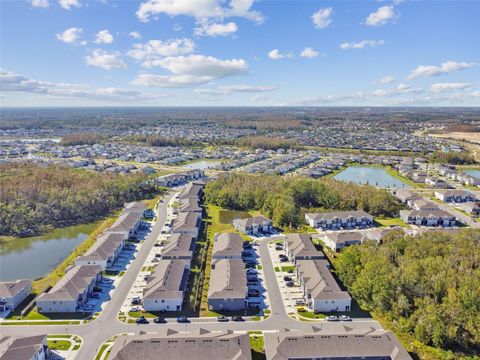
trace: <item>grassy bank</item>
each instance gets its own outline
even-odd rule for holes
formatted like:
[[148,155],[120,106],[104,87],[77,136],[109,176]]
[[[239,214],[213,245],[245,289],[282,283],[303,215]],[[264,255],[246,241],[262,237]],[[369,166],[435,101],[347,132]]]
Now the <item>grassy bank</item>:
[[423,184],[416,183],[413,181],[402,176],[398,171],[394,170],[391,166],[386,166],[385,169],[386,173],[395,178],[399,180],[413,188],[420,188],[424,187]]
[[89,235],[87,239],[78,246],[75,249],[64,261],[57,266],[54,270],[44,277],[40,279],[33,282],[33,293],[39,293],[44,289],[49,286],[54,286],[58,281],[65,273],[65,271],[69,266],[73,265],[76,258],[77,257],[84,254],[96,241],[96,239],[101,233],[112,225],[116,221],[117,215],[106,218],[99,226],[98,226],[96,230]]

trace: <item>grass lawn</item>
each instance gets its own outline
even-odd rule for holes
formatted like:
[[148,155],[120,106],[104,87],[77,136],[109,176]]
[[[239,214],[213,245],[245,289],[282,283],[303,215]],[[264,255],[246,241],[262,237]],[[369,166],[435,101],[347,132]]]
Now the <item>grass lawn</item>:
[[53,339],[53,340],[48,339],[48,347],[52,350],[56,350],[65,351],[69,349],[72,343],[68,340]]
[[261,334],[261,332],[257,333],[258,332],[253,332],[250,336],[250,344],[251,348],[252,360],[265,360],[266,356],[264,350],[264,338]]
[[420,188],[425,186],[422,184],[416,183],[413,181],[404,177],[397,171],[391,168],[393,167],[390,166],[386,166],[385,169],[386,173],[399,180],[403,182],[413,188]]
[[10,316],[6,319],[11,320],[44,320],[48,321],[53,320],[64,320],[77,319],[81,320],[89,318],[90,313],[46,313],[48,314],[39,313],[35,307],[30,311],[23,317],[17,316]]
[[101,359],[103,354],[110,344],[103,344],[100,348],[95,358],[95,360],[99,360]]
[[291,270],[295,271],[296,267],[293,265],[289,265],[291,266],[281,266],[281,271],[284,272],[289,272],[287,271]]
[[383,227],[390,227],[395,226],[406,227],[410,227],[400,218],[388,218],[384,219],[376,218],[375,219],[374,221],[376,226]]
[[321,313],[316,314],[312,311],[306,311],[304,312],[299,312],[299,315],[302,317],[309,319],[322,319],[326,318],[326,315]]
[[1,322],[0,325],[3,326],[16,325],[14,326],[22,325],[26,325],[30,326],[35,325],[76,325],[80,324],[80,321],[76,320],[71,320],[73,321],[15,321]]

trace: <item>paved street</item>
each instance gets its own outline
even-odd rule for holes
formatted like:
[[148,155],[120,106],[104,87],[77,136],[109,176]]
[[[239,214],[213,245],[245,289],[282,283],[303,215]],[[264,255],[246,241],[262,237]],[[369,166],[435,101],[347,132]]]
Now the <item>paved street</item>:
[[[277,281],[271,256],[267,245],[272,239],[262,239],[259,243],[259,253],[262,263],[264,280],[267,289],[271,314],[265,321],[253,321],[218,323],[215,318],[207,319],[192,319],[192,323],[184,324],[178,324],[175,319],[169,319],[167,324],[159,324],[151,323],[147,325],[126,324],[118,321],[117,316],[144,263],[164,225],[167,217],[167,204],[174,195],[173,191],[166,195],[158,210],[158,221],[136,255],[136,258],[128,268],[114,293],[112,298],[106,305],[104,310],[98,318],[87,324],[62,326],[58,325],[19,326],[0,326],[0,334],[10,336],[25,336],[39,334],[60,334],[64,333],[80,335],[84,341],[76,359],[94,359],[99,348],[110,337],[123,333],[156,332],[159,327],[167,327],[182,332],[195,330],[201,328],[213,331],[230,329],[236,331],[260,330],[269,331],[284,329],[311,330],[312,325],[337,333],[345,333],[344,322],[300,322],[288,317],[283,301],[283,297]],[[351,328],[381,327],[377,321],[370,319],[355,319],[347,324]]]

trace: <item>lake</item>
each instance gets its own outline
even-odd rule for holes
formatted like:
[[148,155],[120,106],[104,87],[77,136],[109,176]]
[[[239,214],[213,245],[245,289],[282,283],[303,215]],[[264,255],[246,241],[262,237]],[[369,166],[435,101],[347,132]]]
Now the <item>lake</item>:
[[382,187],[396,188],[403,189],[407,189],[411,188],[409,185],[401,181],[390,175],[386,172],[385,168],[381,167],[355,166],[350,166],[345,170],[334,176],[334,179],[349,182],[353,182],[359,184],[369,184],[373,186]]
[[60,263],[81,243],[96,229],[99,223],[73,226],[60,229],[56,229],[44,235],[24,238],[17,238],[0,244],[0,281],[7,281],[21,279],[34,279],[45,276]]
[[464,173],[468,174],[476,178],[480,179],[480,170],[470,169],[472,170],[465,170]]
[[205,170],[213,167],[221,163],[223,161],[219,160],[216,160],[204,159],[202,160],[194,161],[187,164],[183,165],[183,167],[194,170]]

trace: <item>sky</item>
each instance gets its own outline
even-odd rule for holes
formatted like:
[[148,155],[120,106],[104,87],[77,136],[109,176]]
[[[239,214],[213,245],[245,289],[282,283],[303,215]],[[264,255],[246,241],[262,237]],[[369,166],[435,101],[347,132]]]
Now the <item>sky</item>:
[[480,1],[428,1],[398,0],[388,1],[186,0],[1,0],[0,5],[0,107],[71,106],[480,106]]

